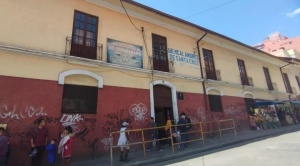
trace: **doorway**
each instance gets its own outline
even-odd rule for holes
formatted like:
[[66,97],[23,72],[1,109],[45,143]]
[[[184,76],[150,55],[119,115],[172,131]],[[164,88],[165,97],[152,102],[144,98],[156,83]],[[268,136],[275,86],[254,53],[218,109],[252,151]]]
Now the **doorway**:
[[[165,126],[167,119],[168,115],[173,123],[174,121],[174,116],[172,104],[172,95],[171,88],[168,87],[163,85],[155,85],[153,89],[154,93],[154,108],[155,118],[154,116],[157,126],[157,127],[164,126]],[[158,139],[167,137],[166,136],[166,133],[163,127],[162,129],[158,129]],[[167,140],[164,140],[159,142],[162,144],[166,144],[167,142]]]

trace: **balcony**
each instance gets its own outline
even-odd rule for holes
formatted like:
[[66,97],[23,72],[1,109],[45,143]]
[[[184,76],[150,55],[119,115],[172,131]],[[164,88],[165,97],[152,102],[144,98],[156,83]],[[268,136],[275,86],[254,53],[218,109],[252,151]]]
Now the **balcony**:
[[205,69],[207,68],[203,68],[204,74],[203,78],[204,76],[204,78],[213,80],[222,81],[221,76],[221,71],[217,69],[216,68],[214,73],[214,71],[209,71]]
[[169,72],[171,73],[175,73],[175,72],[174,59],[173,61],[169,61]]
[[252,77],[248,77],[248,81],[249,85],[250,86],[254,87],[253,78]]
[[103,55],[103,45],[98,43],[94,46],[92,46],[92,43],[86,43],[85,45],[72,42],[72,38],[68,36],[66,38],[65,55],[68,55],[78,57],[85,58],[102,61]]
[[292,92],[293,94],[297,94],[297,91],[295,87],[292,87]]
[[272,81],[273,90],[279,91],[278,90],[278,88],[277,83],[273,82]]

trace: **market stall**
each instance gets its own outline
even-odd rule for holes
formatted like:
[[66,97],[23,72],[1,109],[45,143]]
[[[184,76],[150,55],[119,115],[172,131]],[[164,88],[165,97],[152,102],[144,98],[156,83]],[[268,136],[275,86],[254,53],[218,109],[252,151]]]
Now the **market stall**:
[[276,109],[276,105],[279,105],[284,103],[280,101],[256,101],[255,104],[256,108],[254,110],[254,116],[253,114],[257,127],[257,129],[265,129],[276,128],[281,126],[281,124],[278,117]]

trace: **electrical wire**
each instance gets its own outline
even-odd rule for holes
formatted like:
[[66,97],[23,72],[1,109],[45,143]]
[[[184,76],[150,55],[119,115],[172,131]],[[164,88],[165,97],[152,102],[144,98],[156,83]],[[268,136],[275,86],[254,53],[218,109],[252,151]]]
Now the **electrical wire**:
[[[192,17],[206,12],[217,8],[223,6],[227,5],[233,2],[234,1],[236,0],[232,0],[230,1],[229,1],[219,5],[213,7],[199,12],[186,17],[181,18],[184,19],[186,19]],[[157,28],[159,26],[167,25],[167,23],[163,23],[163,24],[152,26],[154,27],[144,30],[147,31],[148,30]]]
[[[143,27],[142,26],[142,30],[141,30],[135,26],[130,17],[123,3],[122,4],[122,0],[120,0],[120,2],[128,18],[131,23],[135,28],[137,30],[141,32],[142,34],[143,42],[145,46],[147,57],[153,57],[151,56],[150,55],[148,49],[145,35]],[[153,68],[152,64],[150,60],[148,60],[148,64],[147,68],[148,68],[150,63],[151,68],[151,75],[148,74],[148,76],[152,83],[153,79]]]
[[127,12],[127,11],[124,6],[122,2],[122,0],[120,0],[120,2],[127,16],[131,23],[135,28],[136,30],[141,31],[140,29],[139,29],[135,26]]

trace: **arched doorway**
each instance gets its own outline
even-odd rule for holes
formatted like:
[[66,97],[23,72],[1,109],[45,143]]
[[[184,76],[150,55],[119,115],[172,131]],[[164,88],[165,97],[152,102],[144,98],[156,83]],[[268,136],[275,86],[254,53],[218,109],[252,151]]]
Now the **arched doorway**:
[[[151,112],[151,116],[154,117],[157,124],[157,126],[165,126],[168,115],[175,123],[178,119],[178,109],[177,104],[176,87],[169,82],[161,80],[157,80],[150,83],[150,92]],[[160,129],[159,132],[158,138],[162,138],[165,137],[165,133],[164,129]],[[164,141],[160,142],[164,144]]]
[[[171,88],[168,87],[163,85],[156,85],[153,87],[154,95],[154,105],[155,119],[157,126],[165,126],[167,119],[168,115],[173,122],[174,125],[174,117],[172,105],[172,95]],[[158,130],[158,138],[162,138],[166,137],[166,133],[164,129],[162,128]],[[159,142],[163,143],[161,144],[166,144],[167,142],[168,141],[164,140]]]

